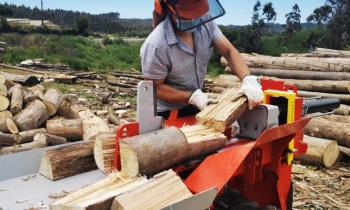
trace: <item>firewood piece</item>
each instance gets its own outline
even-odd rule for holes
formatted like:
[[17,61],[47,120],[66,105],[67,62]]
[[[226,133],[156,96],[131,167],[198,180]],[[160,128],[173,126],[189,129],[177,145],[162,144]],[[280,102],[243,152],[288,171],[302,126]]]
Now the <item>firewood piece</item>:
[[0,74],[0,84],[5,84],[6,80],[6,77],[4,75]]
[[339,146],[340,153],[347,156],[348,157],[350,157],[350,148],[341,146]]
[[316,97],[333,98],[338,98],[341,102],[342,103],[346,104],[350,104],[350,94],[336,94],[328,93],[314,92],[302,91],[298,91],[298,96],[303,97]]
[[16,134],[5,134],[0,132],[0,148],[2,147],[13,146],[18,140],[19,136]]
[[140,80],[143,80],[144,78],[141,73],[139,74],[135,74],[128,72],[119,72],[115,71],[111,73],[113,74],[111,75],[114,75],[116,77],[125,77],[132,78]]
[[106,116],[108,114],[108,110],[98,110],[97,112],[96,110],[96,115],[99,116]]
[[72,76],[60,74],[56,74],[52,76],[49,77],[53,79],[54,79],[55,82],[60,83],[68,84],[72,84],[76,83],[77,79],[78,79],[77,76]]
[[350,147],[350,134],[349,125],[346,123],[337,122],[331,121],[318,117],[319,118],[313,118],[306,127],[305,130],[305,134],[311,136],[326,139],[330,139],[335,140],[339,143],[338,144],[343,146]]
[[321,57],[345,57],[350,58],[350,51],[338,50],[329,49],[321,48],[316,48],[316,50],[311,54]]
[[214,79],[213,85],[216,87],[231,88],[240,88],[241,84],[241,82],[239,78],[233,75],[221,75]]
[[9,146],[11,147],[5,147],[0,150],[0,155],[12,153],[14,153],[31,150],[31,149],[42,148],[47,147],[47,144],[45,140],[43,139],[37,139],[33,141],[32,142],[19,145]]
[[234,121],[235,121],[248,109],[247,103],[247,99],[243,94],[237,94],[236,89],[231,89],[223,93],[221,97],[218,98],[218,103],[210,105],[200,112],[196,116],[197,121],[206,126],[214,128],[220,132],[224,132],[226,128],[232,125]]
[[11,119],[13,116],[11,112],[7,110],[3,111],[0,111],[0,119],[6,118],[10,117]]
[[8,73],[2,73],[6,78],[8,80],[19,83],[26,86],[33,86],[40,83],[40,81],[37,76],[31,75],[23,75]]
[[119,195],[115,197],[112,205],[111,210],[126,210],[155,209],[161,209],[179,201],[189,198],[193,195],[191,193],[178,175],[173,171],[169,170],[162,173],[158,174],[153,178],[143,185],[135,189]]
[[136,86],[137,85],[133,85],[121,83],[117,81],[109,80],[107,80],[107,83],[113,86],[116,86],[126,88],[135,88]]
[[111,207],[114,198],[118,195],[122,194],[131,190],[139,187],[147,182],[147,178],[143,177],[132,179],[127,179],[121,178],[120,174],[115,173],[110,175],[106,178],[93,184],[89,185],[71,193],[50,205],[50,210],[109,210]]
[[83,126],[83,120],[79,119],[57,119],[55,120],[48,120],[46,124],[46,126],[48,133],[54,135],[64,137],[72,141],[78,141],[83,139],[83,133],[84,135]]
[[64,99],[60,106],[58,111],[57,114],[64,117],[68,119],[80,119],[79,111],[87,110],[87,108],[81,105],[71,105],[69,101]]
[[20,85],[15,85],[13,88],[12,94],[11,97],[11,103],[10,110],[14,116],[15,115],[17,114],[22,110],[23,106],[23,95],[24,95],[22,86]]
[[7,96],[7,91],[8,93],[7,87],[3,84],[0,83],[0,95],[5,96]]
[[94,141],[86,141],[86,142],[69,145],[47,151],[43,158],[42,157],[39,173],[43,175],[52,180],[56,180],[68,177],[88,171],[96,169],[97,167],[94,160],[93,153],[93,149]]
[[25,104],[28,104],[37,99],[43,100],[44,96],[43,92],[37,89],[35,90],[34,90],[31,92],[25,95],[24,96],[23,100]]
[[67,143],[67,139],[63,137],[52,135],[45,133],[37,133],[34,137],[34,141],[45,141],[47,145],[47,146],[51,146],[63,144]]
[[93,140],[95,139],[98,134],[105,133],[109,132],[109,127],[106,121],[105,121],[99,117],[96,116],[92,117],[93,118],[83,120],[83,132],[84,130],[83,139],[84,141]]
[[94,156],[97,167],[106,174],[110,174],[111,173],[113,169],[114,161],[116,138],[116,134],[114,133],[105,133],[97,135],[94,146]]
[[338,115],[342,115],[346,116],[350,115],[350,106],[349,106],[342,104],[341,104],[339,108],[335,110],[335,114]]
[[332,115],[326,115],[321,117],[323,118],[330,121],[339,122],[346,123],[350,124],[350,116],[333,115]]
[[9,99],[7,97],[0,95],[0,111],[8,110],[6,109],[9,107],[10,103]]
[[108,121],[113,124],[119,126],[121,123],[118,119],[114,114],[114,110],[111,108],[109,108],[108,111]]
[[36,100],[31,103],[24,109],[15,116],[14,119],[16,124],[21,131],[26,131],[36,129],[42,126],[49,118],[49,114],[44,103],[39,100]]
[[27,131],[23,131],[19,133],[20,138],[18,142],[15,143],[19,144],[22,144],[32,142],[34,140],[34,136],[39,133],[47,133],[47,130],[44,128],[38,128],[40,129],[36,129]]
[[299,156],[296,158],[303,160],[317,164],[321,164],[326,167],[328,168],[332,166],[336,163],[340,153],[339,152],[339,148],[337,142],[335,141],[324,139],[317,138],[304,135],[304,137],[303,141],[307,143],[308,147],[306,153]]
[[12,118],[8,117],[6,118],[0,118],[0,132],[6,133],[10,133],[14,134],[18,133],[18,129]]
[[51,88],[47,90],[44,96],[44,97],[43,101],[46,106],[47,109],[50,115],[50,116],[54,116],[59,108],[63,100],[63,95],[59,90],[52,88]]

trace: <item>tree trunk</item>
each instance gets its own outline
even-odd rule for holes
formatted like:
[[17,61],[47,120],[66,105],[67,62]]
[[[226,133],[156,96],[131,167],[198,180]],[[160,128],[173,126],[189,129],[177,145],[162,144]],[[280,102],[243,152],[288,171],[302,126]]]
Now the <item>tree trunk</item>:
[[85,141],[92,140],[96,140],[95,139],[98,134],[104,133],[108,133],[109,131],[109,127],[106,121],[96,116],[92,117],[93,118],[83,120],[83,132],[84,130],[83,139]]
[[22,86],[20,85],[15,85],[13,88],[12,94],[11,97],[11,104],[10,109],[13,115],[15,115],[19,113],[23,108],[23,95],[24,95]]
[[114,163],[115,148],[116,138],[116,134],[114,133],[105,133],[97,135],[94,146],[94,157],[97,167],[106,174],[110,174],[112,172]]
[[47,109],[50,115],[50,116],[54,116],[59,108],[63,100],[63,96],[61,92],[60,91],[56,89],[51,88],[47,90],[44,96],[44,97],[43,101],[46,106]]
[[75,141],[82,140],[83,138],[84,131],[83,130],[83,120],[79,119],[59,119],[55,120],[48,120],[46,124],[46,126],[48,133],[54,135],[64,137],[68,139],[68,140]]
[[32,142],[19,145],[9,146],[11,147],[5,147],[0,150],[0,155],[12,153],[23,152],[21,151],[26,151],[37,148],[42,148],[47,147],[46,141],[41,139],[39,139]]
[[47,130],[44,128],[38,128],[40,129],[36,129],[27,131],[20,132],[19,134],[20,138],[18,143],[17,141],[17,144],[22,144],[32,142],[34,140],[34,136],[39,133],[47,133]]
[[350,106],[349,106],[342,104],[341,104],[339,108],[335,110],[335,114],[338,115],[342,115],[346,116],[350,115]]
[[341,102],[342,103],[346,104],[350,104],[350,94],[334,94],[328,93],[314,92],[302,91],[298,91],[298,96],[303,97],[316,97],[333,98],[338,98]]
[[48,146],[52,146],[59,145],[67,143],[67,139],[66,138],[53,135],[52,135],[45,133],[37,133],[34,137],[34,141],[44,141],[46,142]]
[[17,134],[6,134],[0,133],[0,148],[3,147],[12,146],[18,141],[19,137],[19,135]]
[[175,172],[170,170],[165,172],[161,173],[150,180],[145,184],[135,189],[119,195],[115,197],[112,205],[111,210],[144,209],[161,209],[179,201],[192,197],[191,193],[181,179]]
[[347,123],[335,122],[331,121],[321,118],[317,117],[319,118],[313,118],[306,127],[305,130],[305,134],[311,136],[326,139],[332,139],[337,141],[339,145],[350,147],[350,131],[349,126]]
[[0,95],[0,111],[4,111],[7,110],[8,106],[9,108],[10,103],[9,99],[7,97]]
[[307,143],[308,145],[307,151],[306,153],[299,156],[296,158],[299,159],[303,160],[316,164],[321,164],[326,167],[328,168],[332,166],[336,163],[340,153],[339,154],[339,149],[338,145],[336,141],[332,141],[330,140],[317,138],[304,135],[304,137],[303,141]]
[[49,114],[44,104],[44,103],[39,100],[36,100],[31,103],[24,109],[14,117],[15,122],[20,130],[22,131],[26,131],[36,129],[42,126],[49,118]]
[[235,121],[248,109],[247,102],[247,98],[241,94],[237,94],[237,89],[230,89],[222,93],[218,98],[218,103],[207,106],[205,109],[198,113],[196,117],[197,121],[206,126],[215,128],[218,132],[224,132],[226,128],[230,127],[233,123]]
[[79,143],[71,145],[64,146],[56,149],[48,150],[42,159],[39,172],[41,174],[52,180],[56,180],[68,177],[88,171],[96,169],[97,167],[94,160],[93,149],[94,141],[86,141],[88,142]]

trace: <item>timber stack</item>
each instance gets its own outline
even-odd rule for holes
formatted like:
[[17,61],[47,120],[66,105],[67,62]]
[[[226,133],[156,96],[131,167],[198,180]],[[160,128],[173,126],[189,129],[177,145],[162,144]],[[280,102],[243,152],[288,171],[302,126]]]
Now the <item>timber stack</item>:
[[[342,104],[333,115],[316,118],[312,119],[306,128],[304,140],[310,145],[307,154],[298,158],[307,161],[322,165],[326,167],[332,167],[339,159],[339,154],[349,156],[350,141],[349,140],[350,133],[349,129],[350,117],[350,51],[345,51],[317,48],[314,52],[303,54],[283,54],[279,57],[268,56],[256,54],[241,54],[243,58],[248,65],[252,74],[263,78],[275,80],[283,80],[286,84],[298,86],[298,95],[305,98],[313,97],[332,98],[339,98]],[[229,88],[238,90],[241,84],[240,80],[231,74],[224,74],[214,79],[213,83],[212,92],[216,94],[221,93]],[[225,69],[226,73],[232,72],[225,58],[221,58],[221,63]]]

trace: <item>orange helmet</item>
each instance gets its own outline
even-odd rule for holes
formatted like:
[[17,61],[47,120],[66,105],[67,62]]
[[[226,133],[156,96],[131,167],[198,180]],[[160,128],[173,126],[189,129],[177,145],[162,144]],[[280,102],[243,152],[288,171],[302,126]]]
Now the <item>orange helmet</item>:
[[180,16],[181,18],[188,19],[195,19],[200,17],[206,14],[209,10],[209,5],[208,0],[155,0],[155,7],[154,5],[155,11],[159,14],[164,14],[164,6],[161,4],[165,4],[170,11],[171,12],[176,15]]

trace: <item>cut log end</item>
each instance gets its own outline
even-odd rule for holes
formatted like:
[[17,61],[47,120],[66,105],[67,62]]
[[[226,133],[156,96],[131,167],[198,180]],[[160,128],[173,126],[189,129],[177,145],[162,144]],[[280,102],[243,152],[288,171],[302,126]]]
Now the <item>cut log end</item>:
[[126,144],[121,141],[120,144],[120,152],[122,169],[121,173],[123,177],[136,177],[139,173],[140,172],[139,167],[139,160],[136,151],[131,147],[127,144]]
[[48,156],[44,156],[41,161],[39,172],[42,175],[50,179],[50,180],[54,180],[53,173],[52,165],[50,160]]

